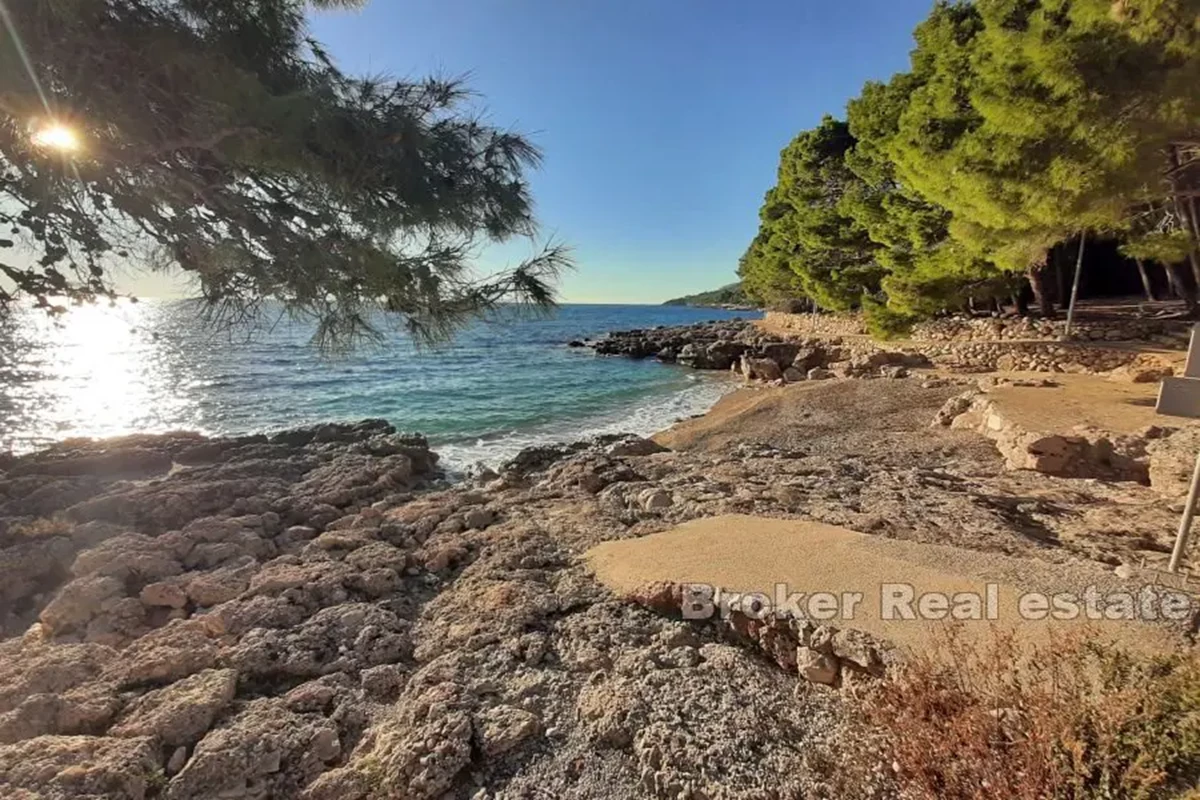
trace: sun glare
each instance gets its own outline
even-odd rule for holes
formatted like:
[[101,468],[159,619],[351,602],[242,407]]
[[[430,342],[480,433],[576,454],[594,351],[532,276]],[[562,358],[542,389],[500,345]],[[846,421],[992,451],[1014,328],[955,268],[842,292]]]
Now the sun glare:
[[78,149],[80,143],[77,133],[71,128],[60,123],[48,123],[37,129],[32,136],[32,142],[37,146],[64,152],[72,152]]

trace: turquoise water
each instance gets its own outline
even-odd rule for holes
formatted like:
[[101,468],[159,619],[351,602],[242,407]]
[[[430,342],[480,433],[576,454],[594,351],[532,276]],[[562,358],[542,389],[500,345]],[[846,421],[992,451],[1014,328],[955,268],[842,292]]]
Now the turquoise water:
[[680,324],[756,314],[660,306],[566,305],[548,319],[512,319],[475,325],[449,346],[421,351],[399,333],[376,346],[337,356],[323,355],[310,344],[311,327],[286,320],[252,333],[215,333],[199,324],[193,308],[182,302],[146,302],[109,308],[74,308],[60,324],[36,314],[20,314],[0,327],[0,449],[29,450],[71,436],[102,436],[186,429],[212,434],[242,434],[325,421],[383,417],[404,430],[424,432],[453,465],[497,461],[530,444],[572,439],[601,432],[651,433],[684,416],[703,412],[731,386],[727,378],[660,364],[594,356],[590,351],[566,348],[566,341],[598,336],[610,330]]

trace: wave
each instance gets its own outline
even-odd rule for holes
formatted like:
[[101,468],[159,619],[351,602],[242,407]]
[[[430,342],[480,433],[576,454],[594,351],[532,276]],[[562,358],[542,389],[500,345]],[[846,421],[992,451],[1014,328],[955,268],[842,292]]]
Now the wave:
[[738,384],[726,377],[693,375],[688,377],[692,385],[665,395],[654,396],[611,412],[572,420],[560,420],[523,429],[489,433],[482,436],[434,443],[433,448],[440,454],[443,465],[452,476],[480,465],[495,468],[527,447],[563,442],[573,442],[600,435],[628,433],[645,437],[665,429],[681,420],[706,413],[721,397],[737,388]]

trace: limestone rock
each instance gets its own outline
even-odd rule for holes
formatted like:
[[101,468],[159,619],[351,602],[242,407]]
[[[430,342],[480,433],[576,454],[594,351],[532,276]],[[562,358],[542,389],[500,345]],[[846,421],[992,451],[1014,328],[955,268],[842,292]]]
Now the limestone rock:
[[834,634],[832,640],[832,654],[842,661],[851,663],[862,669],[872,672],[878,672],[882,666],[882,661],[877,644],[873,638],[863,632],[853,629],[841,629]]
[[1175,372],[1172,366],[1160,364],[1139,364],[1135,363],[1119,367],[1109,372],[1109,379],[1117,382],[1134,383],[1159,383],[1163,378],[1172,376]]
[[236,691],[237,673],[229,668],[199,672],[161,689],[150,692],[135,701],[125,710],[115,726],[109,731],[110,735],[128,737],[152,737],[169,747],[189,745],[200,738],[211,726],[217,714],[231,702]]
[[798,647],[796,651],[796,658],[797,668],[800,676],[811,683],[827,685],[834,685],[837,681],[839,673],[839,668],[837,660],[834,656],[819,652],[808,647]]
[[244,711],[224,726],[209,731],[199,743],[187,764],[167,785],[166,800],[205,800],[216,797],[238,800],[269,797],[294,797],[340,754],[339,737],[333,723],[322,718],[304,717],[289,711],[277,700],[263,699],[251,702]]
[[112,684],[95,683],[79,686],[63,692],[30,694],[13,709],[0,714],[0,743],[10,743],[47,735],[93,734],[105,730],[122,705]]
[[17,800],[69,800],[75,798],[94,800],[145,800],[159,770],[157,754],[150,740],[84,736],[44,736],[0,747],[0,796]]
[[156,582],[144,586],[140,592],[139,597],[143,604],[153,607],[182,608],[187,604],[188,597],[183,588],[174,583]]
[[249,587],[251,577],[257,572],[258,568],[253,558],[244,555],[237,561],[216,570],[196,574],[187,581],[186,592],[189,599],[199,607],[212,607],[236,598]]
[[497,757],[515,748],[522,742],[536,734],[539,727],[539,721],[536,715],[513,706],[501,705],[489,709],[476,719],[475,728],[481,751],[488,757]]
[[666,448],[649,439],[640,437],[629,437],[610,445],[607,450],[607,454],[614,457],[644,456],[667,451]]
[[675,503],[670,493],[659,489],[650,489],[641,493],[638,498],[639,505],[646,511],[660,511],[670,507]]
[[480,530],[487,528],[493,522],[495,515],[492,510],[485,508],[475,508],[468,511],[464,516],[463,521],[467,529]]
[[213,638],[213,631],[204,619],[173,621],[140,637],[122,651],[120,659],[113,662],[107,671],[115,679],[124,684],[167,683],[215,666],[219,652]]
[[460,773],[470,764],[472,755],[472,728],[470,716],[462,712],[448,710],[410,725],[390,724],[382,730],[372,757],[372,767],[367,779],[376,785],[386,786],[395,796],[421,800],[441,797],[451,786]]
[[108,609],[125,596],[125,584],[115,577],[99,576],[88,576],[72,581],[66,585],[42,612],[39,618],[42,623],[51,633],[56,635],[85,628],[88,622]]
[[323,610],[298,626],[288,629],[255,628],[247,632],[229,654],[229,659],[244,675],[258,678],[299,677],[315,677],[336,672],[358,670],[386,663],[395,663],[409,654],[411,645],[401,620],[394,614],[376,605],[363,603],[343,603]]

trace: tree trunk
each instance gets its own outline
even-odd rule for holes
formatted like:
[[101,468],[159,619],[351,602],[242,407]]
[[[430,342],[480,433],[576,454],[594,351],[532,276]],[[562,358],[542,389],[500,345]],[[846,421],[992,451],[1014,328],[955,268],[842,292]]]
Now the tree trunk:
[[1145,295],[1147,300],[1152,302],[1157,299],[1148,273],[1144,261],[1140,259],[1135,259],[1138,271]]
[[1070,337],[1076,307],[1085,251],[1087,231],[1081,231],[1070,295],[1065,330],[1065,336]]
[[1188,258],[1194,280],[1197,286],[1200,286],[1200,262],[1197,258],[1195,244],[1188,252]]
[[1173,265],[1164,265],[1164,271],[1166,275],[1168,285],[1169,295],[1180,300],[1184,297],[1184,292],[1180,286],[1180,275]]
[[1060,257],[1060,252],[1056,247],[1053,261],[1057,287],[1057,297],[1061,303],[1063,299],[1069,296],[1069,274],[1068,270],[1064,268],[1064,259]]
[[1182,200],[1178,194],[1178,178],[1180,162],[1175,144],[1168,147],[1168,160],[1170,169],[1173,205],[1185,231],[1190,239],[1191,245],[1188,255],[1189,261],[1196,286],[1200,288],[1200,261],[1197,257],[1196,251],[1200,243],[1200,228],[1192,215],[1195,207],[1190,198]]
[[1027,301],[1025,298],[1023,290],[1018,290],[1012,297],[1013,303],[1019,316],[1024,317],[1029,316],[1029,306]]
[[1045,281],[1045,267],[1031,267],[1027,272],[1027,278],[1035,300],[1041,310],[1043,317],[1051,319],[1057,316],[1053,300],[1046,290]]
[[1195,292],[1187,283],[1181,267],[1177,264],[1166,264],[1165,267],[1169,281],[1178,297],[1184,301],[1189,316],[1194,318],[1197,312],[1197,304]]

